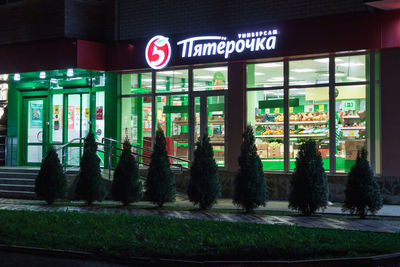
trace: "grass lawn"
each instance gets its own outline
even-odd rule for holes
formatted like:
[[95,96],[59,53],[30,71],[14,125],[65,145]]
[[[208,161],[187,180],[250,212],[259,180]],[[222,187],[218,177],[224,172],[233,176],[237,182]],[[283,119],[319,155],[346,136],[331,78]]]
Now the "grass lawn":
[[265,225],[248,223],[237,223],[196,220],[183,220],[149,216],[136,216],[124,214],[90,214],[74,212],[52,212],[8,211],[0,210],[0,244],[85,251],[119,257],[140,256],[166,257],[216,260],[217,259],[246,259],[253,260],[296,259],[324,258],[373,255],[400,251],[400,234],[392,234],[355,231],[306,228],[294,226]]

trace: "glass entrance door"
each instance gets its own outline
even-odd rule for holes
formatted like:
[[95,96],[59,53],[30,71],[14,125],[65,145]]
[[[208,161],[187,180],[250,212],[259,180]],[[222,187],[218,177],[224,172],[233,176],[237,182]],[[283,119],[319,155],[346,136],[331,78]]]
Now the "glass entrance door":
[[66,98],[66,113],[67,115],[65,128],[66,130],[66,142],[71,142],[69,141],[75,140],[68,148],[67,153],[67,164],[70,166],[78,166],[82,155],[83,140],[77,140],[87,135],[89,131],[90,111],[90,99],[88,93],[82,93],[78,94],[68,94]]
[[224,166],[225,162],[225,134],[226,130],[225,123],[225,95],[214,95],[212,96],[204,94],[199,95],[194,98],[195,113],[194,111],[195,117],[194,136],[196,143],[200,136],[203,136],[204,134],[208,134],[211,144],[213,148],[214,156],[216,162],[218,166]]
[[35,98],[28,98],[24,99],[24,111],[23,129],[24,127],[23,136],[23,165],[36,165],[40,164],[44,154],[45,150],[45,146],[47,142],[46,121],[46,98],[42,97]]

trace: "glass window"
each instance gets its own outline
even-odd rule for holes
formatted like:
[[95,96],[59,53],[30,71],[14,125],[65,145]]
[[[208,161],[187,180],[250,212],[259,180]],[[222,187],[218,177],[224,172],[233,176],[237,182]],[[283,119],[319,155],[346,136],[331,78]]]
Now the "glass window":
[[247,123],[253,126],[255,131],[257,149],[263,165],[263,170],[284,170],[284,148],[283,137],[284,123],[283,110],[284,102],[283,98],[284,94],[282,89],[278,90],[252,91],[247,91]]
[[156,74],[156,92],[181,92],[188,91],[188,70],[171,70],[169,71],[158,71]]
[[335,79],[337,83],[348,82],[359,82],[366,81],[366,55],[358,55],[354,56],[335,57]]
[[152,91],[152,74],[151,72],[147,72],[145,73],[123,74],[122,77],[122,94],[132,94],[151,93]]
[[247,64],[247,87],[250,88],[266,87],[283,86],[283,62],[275,62],[271,63]]
[[53,115],[52,134],[52,138],[54,143],[61,142],[63,141],[63,95],[61,94],[54,94],[53,97]]
[[[156,96],[157,112],[157,125],[162,127],[164,131],[166,139],[166,147],[168,155],[170,155],[187,160],[188,160],[188,96],[186,95],[172,95],[168,96]],[[170,158],[171,163],[181,164],[184,166],[188,166],[187,162],[181,161]]]
[[[284,120],[284,90],[247,91],[247,123],[254,126],[258,152],[263,163],[264,170],[283,170],[285,160],[290,170],[295,169],[295,161],[300,144],[309,138],[315,140],[322,157],[324,169],[330,170],[330,158],[335,158],[336,168],[335,172],[349,172],[354,164],[356,159],[358,150],[368,144],[367,126],[369,115],[367,108],[366,91],[368,87],[368,59],[368,55],[336,56],[334,72],[329,73],[329,57],[301,60],[289,60],[289,87],[288,94],[289,140],[288,144],[284,144],[283,136]],[[270,63],[247,64],[247,88],[283,86],[283,62],[274,62]],[[329,97],[329,75],[335,76],[334,90],[335,98],[335,121],[331,123],[335,126],[335,135],[331,136],[329,132],[329,103],[333,101]],[[379,113],[374,123],[375,130],[378,137],[373,140],[377,153],[375,159],[377,166],[375,171],[380,171],[379,144]],[[283,151],[284,145],[289,145],[289,158],[284,158]],[[379,110],[379,100],[375,99],[376,108],[375,113]],[[330,151],[330,145],[335,142],[335,151]],[[362,85],[353,85],[357,82]]]
[[324,170],[329,170],[329,120],[329,87],[313,87],[315,88],[295,89],[290,89],[289,94],[289,147],[290,169],[295,170],[295,160],[301,143],[309,139],[315,140],[322,157]]
[[105,105],[104,100],[105,102],[104,95],[104,91],[100,92],[96,92],[96,136],[97,140],[101,141],[101,140],[104,136],[104,130],[105,132],[104,123]]
[[[105,114],[104,91],[100,92],[96,92],[96,113],[95,122],[96,138],[97,142],[101,143],[105,133],[105,123],[104,114]],[[98,151],[97,154],[100,158],[102,167],[104,165],[104,161],[105,157],[103,152]],[[104,146],[99,145],[99,149],[104,150]]]
[[367,137],[366,128],[367,124],[366,120],[367,116],[366,103],[366,85],[357,85],[355,86],[339,86],[335,88],[336,102],[335,113],[336,135],[336,171],[341,172],[349,172],[354,164],[357,156],[357,151],[362,147],[366,147],[366,135]]
[[316,58],[318,59],[296,60],[289,61],[289,72],[290,70],[289,79],[289,85],[303,85],[320,84],[329,83],[329,58]]
[[122,98],[121,113],[121,138],[122,142],[127,137],[133,145],[145,149],[142,151],[141,149],[137,150],[140,154],[144,156],[142,161],[148,164],[150,161],[150,155],[152,132],[152,96],[146,96],[144,97],[138,97]]
[[210,68],[194,69],[193,72],[194,79],[193,85],[194,91],[211,90],[218,90],[227,89],[228,87],[227,67],[208,67]]
[[224,166],[225,136],[225,96],[207,96],[207,122],[208,136],[210,137],[210,141],[213,146],[214,157],[216,162],[218,166]]

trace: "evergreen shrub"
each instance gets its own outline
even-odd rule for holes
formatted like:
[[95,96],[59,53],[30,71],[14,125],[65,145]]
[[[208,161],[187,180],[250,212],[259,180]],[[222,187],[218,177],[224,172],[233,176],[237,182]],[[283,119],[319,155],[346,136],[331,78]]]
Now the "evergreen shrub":
[[368,212],[375,214],[382,206],[382,198],[380,190],[367,158],[367,150],[363,147],[358,153],[355,165],[353,165],[349,173],[345,191],[345,199],[342,211],[349,211],[352,215],[356,215],[364,219]]
[[266,185],[266,181],[263,170],[262,162],[257,153],[257,149],[255,143],[255,139],[253,129],[251,126],[247,126],[243,134],[243,142],[241,145],[241,152],[238,159],[239,169],[235,177],[234,186],[233,203],[244,208],[247,212],[251,212],[256,208],[260,206],[265,206],[266,201],[268,201],[269,194]]
[[213,150],[208,135],[204,135],[202,139],[197,142],[195,151],[194,152],[194,159],[190,169],[190,179],[188,187],[188,196],[190,201],[199,205],[200,209],[210,209],[214,203],[216,203],[218,198],[221,194],[221,188],[218,175],[218,168],[214,158]]
[[176,195],[176,188],[175,183],[174,176],[170,168],[170,163],[166,149],[166,142],[163,130],[159,126],[156,133],[156,138],[151,156],[151,160],[145,185],[145,199],[161,207],[167,202],[174,202]]
[[304,215],[309,216],[315,213],[319,208],[326,208],[328,200],[328,186],[327,177],[323,166],[321,154],[317,149],[315,140],[308,140],[301,144],[296,160],[296,167],[291,178],[291,190],[289,196],[289,208],[300,211]]
[[45,158],[42,161],[40,170],[37,177],[35,181],[35,193],[39,199],[44,199],[48,204],[52,204],[57,198],[64,198],[67,190],[67,183],[66,178],[63,172],[62,166],[58,157],[58,155],[54,147],[50,147]]
[[114,200],[121,201],[124,205],[128,205],[133,202],[139,201],[142,196],[142,184],[140,180],[140,175],[137,161],[136,161],[134,156],[132,154],[130,141],[126,139],[123,144],[123,150],[120,157],[118,164],[114,173],[114,177],[112,185],[112,189],[113,195]]
[[84,141],[84,151],[81,159],[80,166],[80,171],[77,177],[76,193],[78,198],[86,201],[89,205],[96,201],[102,201],[106,196],[107,192],[104,181],[101,174],[100,165],[100,158],[96,155],[97,150],[97,146],[94,135],[90,129],[88,134]]

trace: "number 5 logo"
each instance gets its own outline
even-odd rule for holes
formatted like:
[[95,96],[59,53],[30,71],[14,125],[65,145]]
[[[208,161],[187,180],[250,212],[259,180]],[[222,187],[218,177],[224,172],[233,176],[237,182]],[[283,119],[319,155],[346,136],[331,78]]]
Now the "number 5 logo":
[[147,43],[145,54],[146,60],[149,66],[154,69],[161,69],[165,67],[168,63],[170,59],[171,55],[171,47],[168,38],[164,37],[164,36],[159,35],[154,37]]

